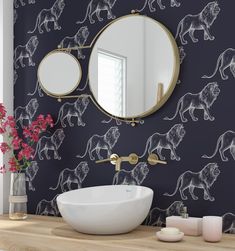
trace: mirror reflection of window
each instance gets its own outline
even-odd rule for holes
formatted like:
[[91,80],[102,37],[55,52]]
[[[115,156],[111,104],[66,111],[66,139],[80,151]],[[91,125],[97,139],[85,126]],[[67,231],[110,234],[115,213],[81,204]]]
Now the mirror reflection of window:
[[104,51],[99,49],[98,52],[98,101],[101,106],[108,109],[107,110],[113,114],[120,114],[120,116],[125,117],[126,115],[126,58],[113,53]]

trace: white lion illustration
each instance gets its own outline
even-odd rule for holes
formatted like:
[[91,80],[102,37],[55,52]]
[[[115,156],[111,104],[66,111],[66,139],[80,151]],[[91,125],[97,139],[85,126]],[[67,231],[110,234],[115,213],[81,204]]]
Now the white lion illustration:
[[38,80],[36,83],[36,85],[34,91],[31,93],[27,93],[28,96],[33,96],[38,92],[39,97],[43,97],[44,95],[42,91],[41,85],[40,87]]
[[196,15],[192,15],[190,14],[185,16],[180,22],[177,28],[177,33],[175,39],[179,36],[182,44],[184,45],[188,43],[184,38],[184,36],[188,33],[190,37],[195,44],[199,40],[194,37],[194,32],[197,30],[203,30],[204,32],[204,40],[213,40],[216,38],[215,37],[211,35],[209,29],[216,19],[220,11],[220,9],[217,1],[213,1],[213,2],[208,3],[204,9],[198,14]]
[[[119,126],[123,124],[123,123],[121,120],[117,118],[113,118],[111,117],[110,119],[106,120],[102,120],[102,122],[100,123],[109,124],[113,121],[115,121],[116,125]],[[143,125],[144,124],[144,120],[142,118],[140,121],[139,119],[139,124]],[[128,121],[128,120],[124,122],[125,123],[128,125],[129,125],[133,122],[132,121]]]
[[177,116],[179,112],[179,114],[182,122],[187,122],[188,120],[184,117],[184,113],[188,111],[189,111],[189,114],[193,121],[198,121],[198,118],[194,115],[194,111],[197,110],[203,110],[204,114],[204,120],[207,120],[214,121],[215,118],[210,114],[209,110],[212,105],[213,105],[220,93],[220,90],[217,83],[215,82],[213,83],[209,83],[205,86],[201,92],[194,94],[190,93],[186,93],[183,97],[180,98],[177,105],[176,111],[173,117],[169,118],[170,117],[165,117],[164,120],[174,120]]
[[203,155],[202,158],[206,158],[211,159],[216,156],[217,152],[219,151],[222,161],[228,161],[229,159],[224,155],[225,151],[229,150],[231,155],[235,161],[235,132],[230,130],[224,133],[218,138],[216,146],[214,153],[210,156],[206,155]]
[[[142,8],[142,9],[136,11],[141,12],[146,8],[147,4],[148,5],[150,12],[155,12],[156,10],[155,6],[154,8],[153,5],[153,4],[156,0],[145,0],[145,3],[143,7]],[[171,7],[180,7],[181,4],[178,2],[176,1],[178,0],[170,0],[170,3]],[[157,0],[157,2],[158,5],[161,10],[164,10],[166,7],[162,4],[162,0]]]
[[[179,46],[179,52],[180,60],[180,64],[182,64],[183,63],[185,58],[186,58],[187,55],[185,51],[183,46]],[[179,79],[178,78],[177,84],[181,84],[181,80]]]
[[61,158],[58,153],[58,149],[59,149],[65,137],[65,135],[63,129],[57,129],[53,134],[51,137],[44,136],[40,138],[37,144],[34,157],[38,154],[40,160],[43,160],[42,153],[43,152],[46,157],[47,160],[50,160],[51,158],[49,155],[48,150],[53,151],[54,155],[54,159],[56,159],[60,160]]
[[36,213],[37,215],[52,216],[59,216],[59,210],[57,204],[56,199],[58,195],[57,195],[50,201],[44,199],[39,202],[36,209]]
[[145,151],[144,152],[141,157],[142,159],[148,151],[148,155],[149,154],[156,150],[157,150],[157,153],[161,160],[165,160],[165,156],[164,158],[162,154],[162,149],[166,149],[170,150],[171,154],[171,159],[173,160],[180,161],[180,157],[177,155],[175,150],[183,139],[186,133],[182,124],[176,124],[166,133],[165,134],[155,133],[149,137],[146,143]]
[[95,14],[99,22],[103,21],[103,19],[100,15],[101,11],[107,11],[107,18],[110,19],[114,19],[117,17],[113,15],[112,10],[112,9],[115,4],[117,0],[90,0],[89,4],[88,5],[85,17],[82,21],[77,21],[77,24],[83,24],[87,19],[88,18],[91,24],[94,24],[95,22],[94,18],[93,20],[93,15]]
[[56,125],[60,121],[63,128],[67,127],[66,126],[66,124],[64,122],[65,118],[69,124],[70,127],[73,127],[74,125],[71,121],[72,116],[77,118],[77,125],[80,126],[85,126],[85,124],[82,120],[82,116],[86,110],[88,106],[89,102],[89,98],[85,96],[84,97],[80,97],[73,103],[65,102],[67,103],[63,104],[59,111],[59,113],[57,121],[55,124]]
[[122,121],[119,121],[121,120],[114,118],[116,119],[111,118],[108,120],[102,120],[102,123],[107,124],[111,123],[113,120],[115,121],[117,126],[118,126],[122,125]]
[[180,60],[180,64],[182,64],[187,55],[186,54],[186,53],[183,46],[179,46],[179,50]]
[[230,68],[230,70],[234,78],[235,78],[235,49],[231,48],[227,48],[222,54],[221,53],[217,61],[216,67],[214,73],[210,76],[205,75],[201,78],[213,78],[219,70],[221,77],[223,80],[227,80],[229,77],[223,72],[228,68]]
[[[63,39],[60,44],[60,48],[68,48],[66,49],[80,47],[84,46],[88,38],[89,34],[90,34],[88,29],[87,26],[82,26],[75,35],[71,37],[68,37],[68,36]],[[77,55],[78,59],[85,59],[85,57],[82,53],[82,49],[77,49]]]
[[100,151],[103,150],[107,151],[107,157],[109,157],[111,156],[113,147],[114,147],[118,140],[120,135],[118,127],[111,127],[103,136],[95,134],[88,140],[86,150],[84,154],[82,155],[77,155],[78,158],[83,158],[89,153],[90,160],[95,160],[93,153],[95,151],[99,159],[103,159],[104,158],[100,155]]
[[152,208],[147,217],[145,221],[145,225],[151,226],[164,227],[166,222],[166,217],[173,216],[181,215],[184,205],[182,201],[175,201],[166,209],[162,209],[158,207],[156,207]]
[[146,178],[149,172],[149,170],[146,163],[142,162],[140,162],[130,171],[123,170],[123,169],[118,172],[114,175],[113,182],[114,185],[141,185]]
[[[88,163],[86,162],[82,162],[78,164],[78,166],[74,169],[69,169],[67,168],[62,171],[61,172],[59,176],[58,181],[56,187],[50,187],[50,190],[55,190],[59,188],[60,187],[62,192],[66,192],[68,190],[72,190],[72,186],[71,188],[72,183],[78,184],[77,185],[77,187],[78,189],[82,187],[82,183],[86,177],[89,171]],[[67,190],[66,188],[67,185]]]
[[24,126],[24,121],[27,121],[27,125],[30,125],[34,116],[36,113],[39,107],[39,105],[38,100],[34,98],[35,99],[31,99],[25,107],[19,106],[16,108],[14,112],[14,116],[16,123],[20,123],[22,129]]
[[[26,5],[24,1],[25,0],[14,0],[14,8],[19,8],[20,6],[21,4],[21,6],[25,6]],[[36,2],[36,0],[28,0],[28,4],[35,4]],[[20,2],[20,5],[19,4]]]
[[37,36],[32,36],[26,44],[27,45],[19,45],[15,48],[14,53],[14,63],[15,69],[18,69],[19,67],[17,63],[19,60],[21,67],[25,67],[23,60],[26,59],[28,60],[28,66],[35,66],[35,63],[34,63],[32,58],[38,46],[39,42]]
[[25,173],[26,179],[26,180],[28,183],[28,189],[32,191],[35,191],[35,188],[32,183],[36,176],[38,172],[39,168],[38,163],[36,161],[32,161],[29,167],[28,166]]
[[197,172],[187,171],[183,173],[183,174],[179,176],[175,190],[172,194],[166,193],[163,194],[166,196],[170,196],[170,197],[174,196],[177,192],[179,189],[180,195],[182,200],[188,200],[187,196],[185,196],[184,192],[187,188],[193,200],[198,200],[198,198],[194,193],[194,189],[196,188],[203,189],[204,193],[204,200],[209,200],[214,202],[215,198],[211,196],[209,190],[217,179],[220,173],[220,171],[217,164],[215,163],[210,163],[204,167],[201,171],[196,173]]
[[43,25],[47,32],[50,32],[50,29],[48,25],[51,21],[52,22],[54,26],[54,30],[61,30],[61,28],[58,23],[58,21],[60,17],[63,12],[65,5],[65,4],[64,0],[56,0],[52,7],[49,9],[45,9],[41,10],[37,17],[35,26],[34,30],[30,31],[27,32],[30,33],[34,33],[38,28],[39,33],[42,34],[43,32],[42,27]]

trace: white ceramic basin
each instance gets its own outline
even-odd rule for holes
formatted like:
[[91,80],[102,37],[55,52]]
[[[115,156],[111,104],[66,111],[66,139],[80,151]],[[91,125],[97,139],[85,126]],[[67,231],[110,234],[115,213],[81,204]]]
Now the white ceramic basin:
[[153,191],[149,188],[140,186],[124,185],[112,185],[108,186],[100,186],[80,189],[67,192],[62,194],[57,197],[57,202],[59,210],[64,220],[76,230],[83,233],[103,235],[126,233],[131,231],[140,225],[146,217],[151,207],[153,196]]

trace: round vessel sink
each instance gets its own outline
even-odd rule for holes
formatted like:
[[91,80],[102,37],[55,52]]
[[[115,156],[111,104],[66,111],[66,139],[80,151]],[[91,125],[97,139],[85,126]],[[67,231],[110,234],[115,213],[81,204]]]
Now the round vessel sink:
[[148,214],[152,203],[153,195],[153,190],[149,188],[141,186],[123,185],[112,185],[108,186],[101,186],[84,188],[63,193],[57,197],[57,202],[59,210],[64,220],[77,231],[88,234],[92,234],[105,235],[126,233],[132,231],[142,223]]

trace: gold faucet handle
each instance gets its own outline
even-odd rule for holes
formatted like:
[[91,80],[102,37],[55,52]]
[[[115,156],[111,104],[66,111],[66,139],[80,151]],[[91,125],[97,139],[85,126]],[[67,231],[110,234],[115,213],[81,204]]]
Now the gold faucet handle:
[[157,154],[151,153],[148,158],[148,160],[147,160],[150,165],[163,164],[168,164],[166,163],[168,162],[159,160],[159,158]]
[[134,165],[138,163],[139,158],[138,155],[137,155],[134,153],[130,154],[129,156],[125,157],[120,157],[121,161],[124,162],[130,162],[128,163]]
[[133,153],[132,152],[129,156],[129,163],[133,165],[137,164],[139,160],[139,158],[137,154]]
[[115,165],[117,161],[119,158],[120,157],[116,154],[112,154],[110,157],[110,158],[105,159],[101,160],[98,160],[94,163],[101,164],[99,163],[111,162],[111,164]]

